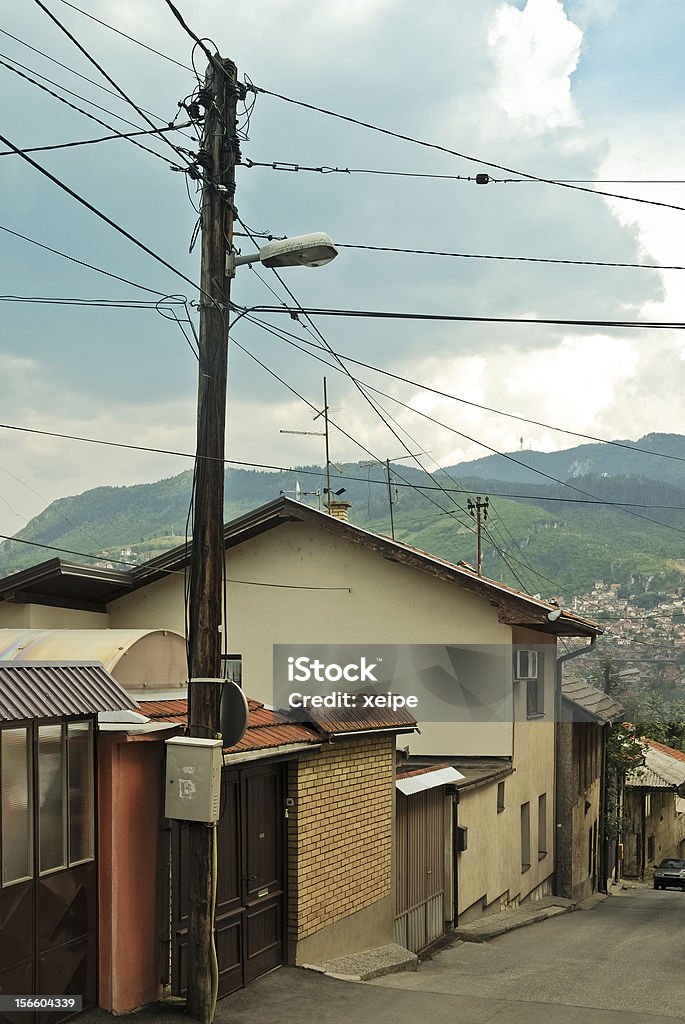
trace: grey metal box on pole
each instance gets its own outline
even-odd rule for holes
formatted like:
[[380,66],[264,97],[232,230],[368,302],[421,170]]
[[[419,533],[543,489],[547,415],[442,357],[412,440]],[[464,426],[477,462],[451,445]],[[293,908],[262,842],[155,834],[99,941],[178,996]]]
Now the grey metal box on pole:
[[212,823],[219,819],[222,757],[222,740],[182,736],[166,740],[167,759],[166,764],[165,817],[189,821]]

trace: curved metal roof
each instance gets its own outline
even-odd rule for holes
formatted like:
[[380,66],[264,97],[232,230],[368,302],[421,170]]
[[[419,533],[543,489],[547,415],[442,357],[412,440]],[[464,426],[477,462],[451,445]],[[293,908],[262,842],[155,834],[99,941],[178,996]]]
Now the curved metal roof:
[[129,691],[154,691],[185,688],[187,684],[187,652],[184,638],[174,630],[153,629],[0,629],[0,662],[84,662],[99,663]]
[[169,630],[129,629],[6,629],[0,629],[0,661],[64,661],[71,660],[99,662],[110,672],[129,651],[142,640],[154,635],[178,635]]

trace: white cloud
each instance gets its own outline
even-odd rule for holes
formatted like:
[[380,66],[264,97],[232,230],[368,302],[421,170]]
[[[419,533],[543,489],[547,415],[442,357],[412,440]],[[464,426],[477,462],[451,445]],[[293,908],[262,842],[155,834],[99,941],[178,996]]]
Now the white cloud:
[[532,134],[573,125],[578,121],[571,94],[571,75],[578,65],[582,40],[582,31],[569,20],[559,0],[529,0],[522,11],[506,3],[497,9],[488,39],[498,70],[497,99],[503,110],[526,131]]

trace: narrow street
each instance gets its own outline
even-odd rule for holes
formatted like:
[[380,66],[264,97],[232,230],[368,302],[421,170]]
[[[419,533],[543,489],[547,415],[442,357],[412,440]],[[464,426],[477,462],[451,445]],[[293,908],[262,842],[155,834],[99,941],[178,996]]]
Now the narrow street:
[[348,1024],[406,1024],[422,1019],[435,1024],[483,1024],[487,1022],[549,1024],[656,1024],[660,1021],[685,1019],[683,994],[682,951],[685,946],[685,894],[677,891],[658,892],[638,887],[613,896],[588,911],[577,911],[508,934],[486,944],[462,943],[443,950],[421,965],[417,972],[393,975],[363,984],[345,982],[290,968],[280,969],[220,1003],[216,1021],[240,1024],[274,1021],[284,1024]]

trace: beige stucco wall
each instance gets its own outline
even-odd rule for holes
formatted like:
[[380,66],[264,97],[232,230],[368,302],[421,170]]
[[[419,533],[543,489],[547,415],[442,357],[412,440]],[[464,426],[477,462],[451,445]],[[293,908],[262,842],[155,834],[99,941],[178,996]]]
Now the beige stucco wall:
[[395,777],[395,743],[391,734],[336,741],[320,750],[304,754],[289,773],[288,794],[293,803],[288,818],[288,916],[289,960],[295,963],[317,962],[345,953],[377,947],[393,940],[392,853]]
[[[508,906],[535,894],[550,880],[554,870],[554,813],[555,803],[554,746],[555,640],[531,630],[516,628],[513,638],[516,644],[547,645],[544,660],[544,718],[527,721],[525,683],[514,683],[514,712],[512,760],[513,773],[505,778],[505,810],[497,812],[497,782],[461,792],[458,814],[459,825],[468,827],[468,849],[459,855],[458,901],[460,914],[475,914]],[[527,871],[521,871],[521,804],[530,804],[530,838],[531,864]],[[538,801],[542,793],[546,795],[546,834],[541,845],[538,836]],[[537,856],[541,846],[547,852],[544,857]]]
[[108,627],[108,615],[103,613],[61,608],[32,603],[20,604],[2,600],[0,604],[0,628],[22,628],[43,629],[66,628],[100,629]]
[[[352,542],[306,524],[287,524],[227,552],[228,602],[228,645],[230,652],[243,654],[243,686],[250,695],[271,704],[273,700],[272,646],[278,643],[451,643],[493,644],[510,642],[511,628],[498,623],[497,612],[486,599],[384,557]],[[108,609],[111,628],[139,626],[184,630],[183,576],[170,576],[112,603]],[[451,724],[433,725],[408,741],[412,752],[460,755],[510,755],[512,738],[511,724],[476,724],[458,729]],[[332,587],[338,590],[281,589],[284,582],[299,587]],[[278,583],[280,587],[258,586],[254,583]]]

